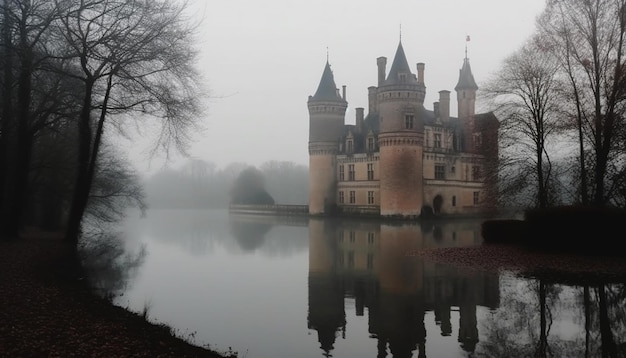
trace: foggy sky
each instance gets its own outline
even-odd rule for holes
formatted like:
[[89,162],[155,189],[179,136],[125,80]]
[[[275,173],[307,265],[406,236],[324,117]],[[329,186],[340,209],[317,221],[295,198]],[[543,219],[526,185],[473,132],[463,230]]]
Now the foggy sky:
[[[240,0],[218,1],[192,0],[191,11],[194,20],[201,20],[197,44],[200,54],[198,65],[212,97],[206,105],[208,110],[200,120],[207,130],[196,135],[190,153],[193,157],[216,163],[221,168],[232,162],[242,162],[257,166],[269,160],[289,161],[308,166],[308,95],[314,95],[328,57],[338,88],[346,84],[348,105],[346,124],[354,123],[356,107],[367,107],[367,87],[377,84],[376,57],[388,57],[387,73],[401,37],[408,62],[415,74],[415,63],[425,62],[426,108],[431,110],[440,90],[451,90],[451,115],[456,116],[456,95],[454,89],[466,50],[478,87],[498,70],[503,59],[521,46],[534,30],[536,17],[544,7],[545,0],[475,0],[329,0],[307,1],[281,0]],[[165,164],[161,157],[148,162],[146,141],[135,138],[123,145],[141,173],[156,171]],[[174,156],[172,166],[186,159]],[[477,113],[483,110],[477,102]]]

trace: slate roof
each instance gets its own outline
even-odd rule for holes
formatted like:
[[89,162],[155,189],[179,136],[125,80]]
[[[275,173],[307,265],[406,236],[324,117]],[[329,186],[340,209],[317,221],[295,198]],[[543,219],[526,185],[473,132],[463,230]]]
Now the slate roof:
[[343,101],[345,100],[339,96],[337,87],[335,83],[334,78],[329,62],[327,61],[317,90],[310,100],[319,101]]
[[387,84],[395,84],[400,82],[400,78],[399,74],[406,74],[405,81],[403,82],[417,82],[417,80],[411,71],[408,63],[401,41],[398,45],[389,73],[385,82]]
[[477,90],[478,88],[473,76],[469,62],[469,59],[466,57],[462,66],[459,73],[459,79],[457,85],[455,86],[455,90],[464,89],[470,89]]

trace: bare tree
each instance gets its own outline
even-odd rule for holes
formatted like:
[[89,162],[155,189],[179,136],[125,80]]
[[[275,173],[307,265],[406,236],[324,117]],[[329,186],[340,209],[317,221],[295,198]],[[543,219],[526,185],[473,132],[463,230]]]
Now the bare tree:
[[623,183],[625,162],[624,144],[618,139],[623,137],[626,93],[624,53],[626,21],[624,0],[552,0],[547,2],[545,11],[539,22],[541,32],[550,42],[550,48],[560,63],[562,72],[569,82],[567,87],[570,118],[578,130],[580,171],[580,197],[583,204],[592,203],[601,207],[611,203],[611,198]]
[[499,171],[501,176],[511,174],[508,180],[499,182],[501,187],[519,193],[526,181],[533,182],[536,206],[543,208],[551,204],[550,187],[554,179],[553,174],[549,142],[558,133],[558,82],[556,76],[557,64],[549,55],[541,38],[535,36],[519,50],[505,60],[502,67],[484,88],[482,94],[489,99],[494,111],[500,120],[500,133],[502,146]]
[[78,166],[75,191],[70,212],[66,234],[68,240],[76,245],[80,232],[81,222],[89,197],[106,123],[111,123],[115,128],[124,129],[124,120],[142,118],[160,118],[161,129],[155,146],[167,150],[178,149],[184,152],[190,131],[196,128],[201,94],[198,74],[194,67],[195,52],[192,43],[195,28],[184,16],[186,5],[162,0],[56,0],[59,11],[63,14],[59,31],[66,46],[58,56],[81,66],[81,73],[75,77],[83,83],[84,89],[81,113],[77,122],[78,134]]
[[[49,67],[48,48],[50,44],[50,28],[56,19],[57,12],[53,2],[42,0],[4,0],[2,4],[3,33],[2,42],[3,54],[5,58],[3,72],[3,104],[0,159],[1,187],[0,203],[2,208],[2,232],[5,236],[12,237],[18,236],[18,232],[23,220],[24,209],[27,195],[33,147],[38,132],[60,117],[62,99],[55,90],[60,84],[60,77],[53,78],[43,67]],[[32,86],[35,81],[39,86]]]

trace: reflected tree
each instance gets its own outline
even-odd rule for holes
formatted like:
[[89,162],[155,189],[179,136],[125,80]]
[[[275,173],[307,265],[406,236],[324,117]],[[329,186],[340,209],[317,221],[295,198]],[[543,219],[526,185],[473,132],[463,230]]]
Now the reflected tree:
[[231,233],[236,239],[243,251],[253,251],[262,246],[265,240],[265,236],[270,230],[272,228],[272,224],[262,221],[250,221],[231,219],[230,222],[230,227]]
[[82,261],[82,265],[85,273],[93,289],[102,297],[112,300],[126,290],[127,286],[144,262],[147,252],[145,246],[141,246],[138,252],[134,253],[130,253],[125,249],[124,244],[125,239],[119,233],[103,232],[97,232],[88,237],[83,237],[79,251]]

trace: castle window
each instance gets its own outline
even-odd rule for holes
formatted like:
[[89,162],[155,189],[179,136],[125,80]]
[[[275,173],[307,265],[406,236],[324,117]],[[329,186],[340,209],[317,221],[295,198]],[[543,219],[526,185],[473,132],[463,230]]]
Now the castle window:
[[482,137],[480,133],[476,133],[473,135],[474,145],[475,150],[479,150],[481,148],[482,142]]
[[350,231],[349,234],[349,242],[351,243],[355,243],[355,240],[356,236],[354,231]]
[[480,192],[476,191],[474,192],[473,193],[473,203],[474,205],[478,205],[479,203],[480,198],[479,193]]
[[373,137],[369,137],[367,147],[368,147],[368,151],[374,151],[375,148],[374,143],[374,139]]
[[348,167],[348,181],[354,181],[355,179],[355,173],[354,164],[349,164]]
[[344,193],[343,191],[339,191],[339,203],[342,204],[344,203]]
[[374,233],[372,232],[368,232],[368,237],[367,241],[369,245],[373,245],[374,241]]
[[353,142],[350,138],[349,140],[347,140],[346,148],[346,152],[349,153],[353,153]]
[[445,166],[440,164],[436,164],[435,167],[435,179],[444,180],[445,178]]
[[441,139],[441,134],[439,133],[435,133],[434,136],[434,147],[437,148],[441,148],[442,144]]
[[405,129],[413,129],[414,125],[414,115],[412,114],[406,114],[405,117]]
[[367,166],[367,176],[368,180],[374,180],[374,174],[373,165],[372,163],[368,163]]
[[475,181],[479,181],[482,179],[481,170],[480,166],[473,166],[472,169],[472,180]]
[[455,166],[451,166],[450,170],[451,174],[455,174]]
[[374,204],[374,191],[368,191],[368,204]]
[[345,180],[344,171],[344,165],[340,165],[339,170],[339,181],[343,181]]
[[456,196],[452,196],[452,206],[455,207],[456,205]]
[[350,199],[350,204],[354,204],[356,201],[355,191],[350,191],[349,196],[350,194],[349,201]]

